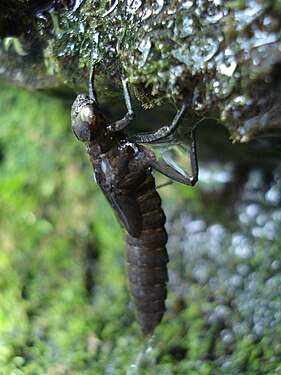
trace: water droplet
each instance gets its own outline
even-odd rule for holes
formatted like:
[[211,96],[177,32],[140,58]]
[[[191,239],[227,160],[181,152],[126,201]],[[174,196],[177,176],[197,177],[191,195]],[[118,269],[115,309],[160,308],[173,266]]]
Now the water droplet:
[[140,8],[142,4],[142,0],[127,0],[127,2],[126,11],[132,14],[136,13],[139,8]]
[[190,222],[187,227],[187,230],[191,232],[200,232],[205,231],[206,227],[206,223],[202,220],[194,220]]
[[260,226],[264,226],[268,219],[268,217],[265,213],[261,213],[257,216],[256,220],[256,224]]
[[280,188],[276,185],[274,185],[266,192],[265,197],[266,201],[274,205],[279,205],[281,200],[281,193]]
[[181,7],[185,9],[188,9],[192,7],[194,3],[194,1],[187,1],[189,0],[185,1],[181,3]]
[[217,320],[224,321],[231,315],[231,311],[230,307],[229,307],[225,305],[218,305],[214,310],[214,314]]
[[225,75],[229,77],[233,75],[237,66],[237,62],[236,61],[232,61],[229,65],[224,64],[219,65],[218,70],[220,73]]
[[275,240],[278,234],[278,227],[276,223],[272,221],[269,221],[265,224],[264,229],[264,234],[265,238],[269,239],[270,240]]
[[246,207],[246,211],[247,215],[251,218],[255,218],[258,214],[260,212],[260,208],[258,204],[251,204]]
[[244,277],[249,275],[250,269],[248,265],[246,264],[242,264],[244,263],[240,264],[237,266],[237,270],[240,275]]
[[234,287],[234,288],[238,288],[242,286],[243,282],[243,278],[240,275],[236,274],[232,276],[231,276],[229,280],[230,285]]
[[239,234],[234,234],[232,238],[232,243],[231,247],[235,255],[236,255],[241,258],[245,259],[249,258],[252,254],[252,247],[248,238],[238,233]]
[[154,11],[154,14],[156,14],[160,13],[162,9],[164,4],[164,0],[156,0],[157,4],[158,4],[158,8]]
[[226,349],[230,347],[235,341],[235,338],[233,334],[230,330],[224,329],[221,333],[222,344]]
[[138,49],[142,54],[142,55],[139,60],[139,67],[142,67],[145,63],[148,57],[151,47],[151,43],[150,39],[145,39],[139,44]]

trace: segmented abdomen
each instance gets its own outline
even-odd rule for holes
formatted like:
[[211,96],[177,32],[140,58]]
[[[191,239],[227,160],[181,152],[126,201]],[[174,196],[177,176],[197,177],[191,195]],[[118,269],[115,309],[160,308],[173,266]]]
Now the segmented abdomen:
[[137,314],[137,319],[140,325],[143,334],[147,335],[151,333],[163,317],[165,310],[165,301],[167,293],[167,289],[166,284],[168,280],[167,268],[166,265],[169,260],[165,245],[167,241],[167,233],[164,226],[165,222],[165,215],[161,207],[161,199],[155,188],[155,182],[153,176],[149,173],[141,186],[133,193],[137,201],[142,215],[142,225],[140,237],[135,238],[127,233],[126,246],[127,269],[129,280],[129,286]]

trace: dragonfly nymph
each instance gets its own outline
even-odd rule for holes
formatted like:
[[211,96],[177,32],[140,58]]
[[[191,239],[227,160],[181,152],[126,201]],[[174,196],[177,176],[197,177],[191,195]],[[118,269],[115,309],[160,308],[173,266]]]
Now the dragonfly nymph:
[[168,238],[165,226],[166,217],[161,206],[161,199],[156,189],[152,171],[156,170],[168,177],[184,184],[192,186],[196,183],[198,176],[198,167],[196,154],[195,127],[191,130],[191,147],[190,152],[191,176],[184,176],[172,167],[158,161],[153,152],[142,144],[159,141],[172,134],[179,126],[188,108],[188,104],[184,103],[176,115],[170,126],[165,126],[154,132],[139,133],[129,137],[123,130],[135,119],[127,83],[127,79],[121,76],[127,110],[126,115],[120,120],[110,123],[105,119],[99,108],[94,86],[94,70],[91,66],[89,85],[89,95],[79,94],[73,104],[71,115],[72,130],[77,139],[85,144],[87,152],[93,165],[95,179],[114,210],[126,232],[126,265],[129,282],[129,289],[136,312],[137,319],[143,335],[150,335],[164,316],[168,277],[167,269],[168,257],[166,246]]

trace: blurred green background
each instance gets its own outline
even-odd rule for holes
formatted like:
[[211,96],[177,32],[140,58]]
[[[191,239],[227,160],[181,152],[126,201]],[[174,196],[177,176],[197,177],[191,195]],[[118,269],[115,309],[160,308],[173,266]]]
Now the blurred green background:
[[[123,248],[122,233],[109,206],[93,182],[92,171],[82,144],[77,143],[70,130],[70,103],[65,104],[60,100],[41,94],[1,85],[0,98],[1,134],[0,141],[1,157],[0,172],[1,178],[0,191],[0,289],[0,370],[4,374],[18,374],[23,367],[25,374],[59,373],[70,370],[75,373],[80,369],[85,369],[97,354],[100,337],[113,337],[124,323],[119,318],[126,314],[127,300],[126,283],[123,268]],[[99,373],[103,373],[102,367],[108,353],[102,355],[95,369]],[[93,285],[97,285],[93,304],[91,298]],[[112,350],[109,343],[105,352]],[[100,267],[95,267],[98,258]]]
[[[252,230],[252,225],[237,224],[233,211],[226,211],[226,203],[220,205],[216,188],[193,189],[177,184],[160,190],[168,216],[170,275],[168,310],[163,321],[157,329],[155,341],[148,343],[141,336],[135,320],[126,285],[122,231],[111,209],[93,180],[91,167],[83,146],[73,136],[70,129],[70,102],[38,92],[30,92],[1,83],[0,90],[0,366],[0,374],[47,374],[51,375],[72,374],[237,374],[281,374],[280,318],[281,296],[280,267],[280,235],[270,238],[251,238],[250,255],[233,251],[239,230],[243,227],[245,239]],[[281,223],[279,207],[266,201],[267,209],[272,208],[278,231]],[[180,240],[185,232],[192,240],[187,250],[181,250]],[[262,317],[263,329],[256,333]],[[216,243],[212,253],[212,239]],[[257,312],[250,310],[256,304]],[[201,175],[204,181],[204,167]]]

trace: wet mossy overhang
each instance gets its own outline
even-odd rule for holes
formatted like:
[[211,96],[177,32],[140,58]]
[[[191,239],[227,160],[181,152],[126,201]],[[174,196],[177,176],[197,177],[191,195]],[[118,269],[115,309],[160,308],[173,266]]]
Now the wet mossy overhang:
[[119,74],[120,69],[124,69],[132,91],[144,108],[150,108],[169,102],[179,105],[184,99],[191,102],[190,116],[195,119],[214,118],[227,127],[234,141],[246,142],[261,134],[281,133],[281,44],[280,40],[281,0],[224,1],[220,0],[176,1],[158,0],[154,1],[128,0],[96,1],[51,1],[13,0],[2,2],[0,18],[1,43],[0,48],[0,79],[10,81],[23,86],[41,89],[57,89],[70,88],[75,91],[87,91],[88,74],[91,51],[96,62],[96,91],[102,95],[108,91],[122,93]]

